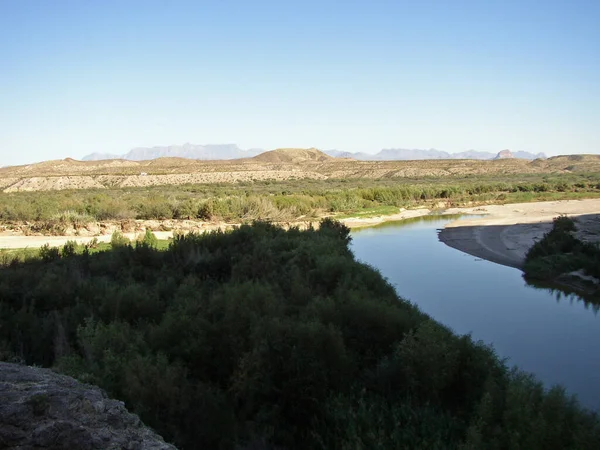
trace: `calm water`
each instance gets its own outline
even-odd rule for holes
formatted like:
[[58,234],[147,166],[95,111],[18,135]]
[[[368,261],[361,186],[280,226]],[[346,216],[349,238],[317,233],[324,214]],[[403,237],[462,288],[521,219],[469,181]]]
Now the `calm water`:
[[508,363],[534,373],[548,385],[560,383],[570,392],[576,394],[583,405],[600,411],[600,315],[575,297],[558,297],[547,290],[537,289],[526,284],[519,270],[482,260],[453,249],[438,241],[437,230],[451,219],[429,218],[409,223],[398,222],[353,232],[353,250],[358,259],[375,267],[394,285],[399,295],[410,300],[435,319],[461,334],[472,333],[473,338],[493,345],[500,357],[508,359]]

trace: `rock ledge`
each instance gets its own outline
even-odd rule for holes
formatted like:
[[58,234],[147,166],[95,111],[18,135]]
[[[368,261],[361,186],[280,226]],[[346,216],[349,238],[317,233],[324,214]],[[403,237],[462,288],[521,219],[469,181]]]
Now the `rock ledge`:
[[162,438],[144,425],[136,415],[129,413],[122,402],[108,398],[105,392],[97,387],[81,383],[70,377],[58,374],[50,370],[0,362],[0,448],[13,449],[31,449],[35,448],[54,449],[130,449],[172,450],[176,448],[164,442]]

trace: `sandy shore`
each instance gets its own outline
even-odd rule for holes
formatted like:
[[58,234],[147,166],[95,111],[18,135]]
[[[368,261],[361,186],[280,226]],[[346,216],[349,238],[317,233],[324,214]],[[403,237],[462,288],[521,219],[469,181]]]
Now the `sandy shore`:
[[[600,241],[600,216],[593,214],[600,214],[600,199],[580,200],[494,205],[466,208],[452,208],[444,210],[442,214],[464,214],[485,215],[479,218],[465,218],[449,223],[439,236],[441,241],[452,247],[475,256],[513,267],[521,267],[527,250],[551,228],[552,219],[559,215],[580,216],[580,238],[593,241]],[[91,241],[95,237],[53,236],[0,236],[0,249],[37,248],[47,243],[53,246],[60,246],[70,240],[85,243]],[[396,221],[428,215],[433,211],[425,207],[409,210],[400,210],[398,214],[368,218],[348,218],[341,221],[351,228],[367,227],[390,221]],[[169,231],[155,231],[155,235],[160,239],[168,239],[174,234]],[[95,236],[100,242],[110,242],[111,234]],[[205,229],[230,228],[232,224],[215,224]],[[124,233],[131,239],[135,239],[137,233]]]
[[450,213],[486,215],[480,218],[466,218],[451,222],[439,233],[440,240],[450,246],[471,255],[512,267],[521,268],[528,250],[552,228],[552,219],[562,214],[578,218],[577,237],[585,241],[600,242],[600,199],[580,200],[494,205],[472,208],[455,208],[445,211]]
[[[82,237],[78,236],[0,236],[0,249],[39,248],[48,243],[51,247],[57,247],[62,246],[68,241],[74,241],[80,244],[85,244],[96,238],[99,242],[106,243],[110,242],[112,235],[108,234],[109,235],[89,236]],[[153,233],[161,240],[170,238],[174,234],[171,232],[165,232],[157,231]],[[123,233],[123,235],[132,240],[136,239],[138,233]]]
[[[111,242],[112,233],[93,236],[35,236],[0,234],[0,249],[38,248],[46,244],[54,247],[63,245],[68,241],[75,241],[81,244],[84,244],[94,239],[104,243]],[[341,221],[351,228],[358,228],[372,226],[389,221],[398,221],[406,219],[424,216],[430,214],[432,210],[425,208],[418,208],[409,210],[400,209],[398,214],[365,218],[352,218],[342,219]],[[202,231],[210,231],[218,229],[230,229],[237,224],[215,223],[202,223]],[[154,234],[160,239],[170,239],[173,235],[173,231],[154,231]],[[311,222],[302,221],[294,223],[282,223],[281,226],[299,226],[302,228],[308,226]],[[130,233],[122,233],[128,238],[134,240],[140,233],[139,231]],[[319,222],[312,222],[316,225]]]

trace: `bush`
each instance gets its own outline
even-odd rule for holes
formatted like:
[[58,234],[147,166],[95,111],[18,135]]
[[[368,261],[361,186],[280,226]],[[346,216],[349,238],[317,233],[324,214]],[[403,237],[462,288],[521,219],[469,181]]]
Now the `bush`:
[[158,239],[154,233],[151,230],[147,229],[146,230],[143,236],[139,241],[142,244],[149,247],[156,248],[158,245]]
[[95,220],[92,216],[86,213],[81,213],[77,211],[70,210],[68,211],[63,211],[53,216],[54,221],[65,226],[72,225],[70,226],[79,227],[84,226],[91,222]]
[[120,232],[118,231],[114,231],[111,237],[111,245],[113,249],[129,246],[131,241]]
[[52,247],[48,244],[44,244],[39,250],[39,254],[41,259],[45,262],[49,262],[60,258],[60,252],[58,248],[56,247]]
[[99,240],[95,237],[88,242],[84,244],[84,248],[88,250],[93,249],[97,249],[99,246]]
[[61,250],[61,256],[64,257],[69,257],[74,255],[78,253],[79,245],[76,241],[67,241],[63,246]]

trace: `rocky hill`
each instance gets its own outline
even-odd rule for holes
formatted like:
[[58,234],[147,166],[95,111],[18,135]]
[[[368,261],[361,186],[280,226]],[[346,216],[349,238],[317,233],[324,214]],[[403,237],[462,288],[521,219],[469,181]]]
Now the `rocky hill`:
[[507,149],[501,151],[493,158],[494,160],[505,159],[515,158],[515,157],[511,151]]
[[314,148],[308,149],[278,149],[262,153],[252,158],[253,161],[273,163],[300,164],[310,162],[325,162],[334,158]]
[[174,446],[165,443],[163,439],[149,428],[145,427],[137,416],[128,412],[122,402],[109,399],[100,388],[83,384],[69,377],[55,373],[50,370],[0,362],[0,448],[13,449],[87,449],[175,450]]

